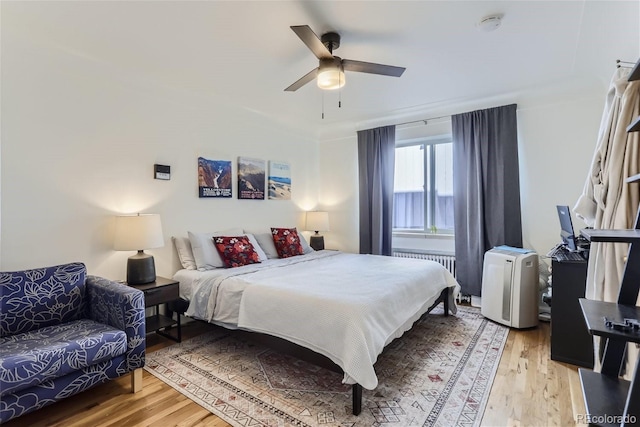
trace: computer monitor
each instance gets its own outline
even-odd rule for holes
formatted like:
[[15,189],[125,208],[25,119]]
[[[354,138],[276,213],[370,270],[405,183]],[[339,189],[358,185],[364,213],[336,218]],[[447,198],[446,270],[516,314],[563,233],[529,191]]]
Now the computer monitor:
[[561,230],[561,237],[563,242],[569,250],[573,251],[577,251],[576,239],[572,223],[570,211],[568,206],[564,206],[558,205],[557,210],[560,222]]

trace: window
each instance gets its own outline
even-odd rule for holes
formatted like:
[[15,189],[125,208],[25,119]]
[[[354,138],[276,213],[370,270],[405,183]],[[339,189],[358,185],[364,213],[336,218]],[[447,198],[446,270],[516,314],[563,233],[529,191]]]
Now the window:
[[423,140],[401,143],[396,147],[395,160],[393,231],[408,231],[438,233],[453,233],[454,226],[453,205],[453,166],[452,143],[450,137],[431,140]]

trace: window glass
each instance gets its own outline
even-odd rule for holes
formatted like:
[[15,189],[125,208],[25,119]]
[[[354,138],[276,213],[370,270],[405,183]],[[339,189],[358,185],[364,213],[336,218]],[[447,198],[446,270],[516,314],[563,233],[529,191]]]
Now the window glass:
[[396,147],[394,185],[394,207],[393,228],[397,231],[415,231],[452,233],[454,228],[453,221],[453,174],[452,143],[440,141],[436,143],[422,142]]
[[435,227],[439,230],[453,230],[454,226],[453,195],[453,164],[452,143],[438,144],[434,146],[435,152],[435,196],[434,200],[435,208]]
[[412,146],[400,147],[396,148],[395,159],[394,186],[394,205],[393,228],[417,230],[423,230],[425,222],[425,199],[424,195],[425,189],[424,183],[425,169],[424,145],[413,145]]

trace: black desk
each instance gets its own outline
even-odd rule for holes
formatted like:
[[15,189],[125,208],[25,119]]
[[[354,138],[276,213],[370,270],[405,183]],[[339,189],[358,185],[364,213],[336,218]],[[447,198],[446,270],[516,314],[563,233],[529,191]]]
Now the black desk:
[[561,261],[552,260],[551,337],[551,359],[593,369],[594,362],[593,338],[588,332],[579,302],[579,298],[584,298],[587,272],[587,261]]

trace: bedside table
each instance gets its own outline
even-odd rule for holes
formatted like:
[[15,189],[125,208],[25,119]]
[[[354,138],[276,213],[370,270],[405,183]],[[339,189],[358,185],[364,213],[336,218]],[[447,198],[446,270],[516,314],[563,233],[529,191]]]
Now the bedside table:
[[[166,304],[175,300],[179,299],[179,282],[175,280],[157,276],[155,282],[137,285],[128,285],[144,292],[145,300],[145,307],[154,307],[154,314],[146,317],[146,333],[155,332],[160,335],[181,343],[181,331],[180,314],[176,312],[177,320],[160,314],[159,309],[159,304]],[[177,337],[168,333],[166,329],[176,325]]]

